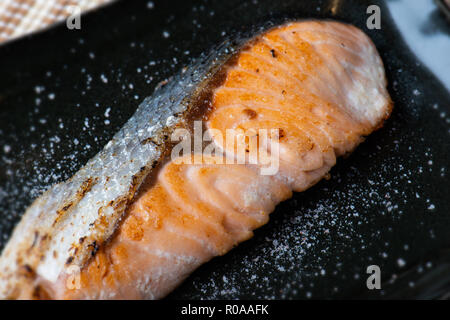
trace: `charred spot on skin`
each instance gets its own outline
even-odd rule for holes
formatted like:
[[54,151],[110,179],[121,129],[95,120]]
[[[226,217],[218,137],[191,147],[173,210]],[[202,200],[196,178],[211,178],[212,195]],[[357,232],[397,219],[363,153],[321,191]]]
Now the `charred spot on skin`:
[[138,186],[141,180],[141,177],[138,175],[133,175],[132,178],[130,189],[130,195],[131,197],[129,199],[130,201],[133,196],[134,196],[134,193]]
[[66,265],[70,265],[74,260],[74,258],[75,257],[71,256],[66,260]]
[[282,94],[285,95],[286,95],[287,92],[284,90],[282,90]]
[[86,193],[90,191],[95,183],[97,183],[98,179],[98,178],[95,179],[89,178],[83,182],[81,187],[77,194],[81,198],[83,198]]
[[285,137],[286,135],[285,131],[281,128],[279,128],[279,138],[281,139]]
[[97,241],[93,241],[92,243],[87,246],[91,248],[91,256],[94,257],[96,253],[97,253],[99,249],[99,245],[98,245]]
[[23,265],[21,270],[21,274],[26,277],[31,278],[35,276],[35,273],[33,269],[29,264],[24,264],[26,265]]
[[128,198],[122,197],[113,202],[113,207],[116,211],[117,210],[127,204],[128,200],[126,199]]
[[39,232],[37,231],[34,232],[34,237],[33,242],[30,248],[28,249],[30,250],[35,247],[38,241],[39,236]]
[[253,119],[257,117],[257,112],[252,109],[246,108],[247,109],[243,109],[243,112],[249,119]]
[[258,67],[255,71],[257,72],[255,73],[259,73],[260,71],[260,69]]
[[33,271],[33,269],[28,265],[24,265],[25,270],[30,273],[34,272]]
[[51,298],[48,292],[39,285],[36,285],[33,291],[32,295],[33,299],[42,300],[48,300]]
[[73,204],[72,202],[68,204],[62,208],[63,211],[67,211]]
[[84,236],[80,238],[79,241],[80,244],[83,244],[84,240],[85,242],[86,236]]
[[[85,195],[87,193],[91,190],[94,185],[98,182],[98,178],[92,179],[91,177],[83,181],[83,182],[78,190],[77,189],[76,196],[77,202],[79,202]],[[69,210],[76,202],[71,201],[63,206],[63,207],[55,211],[57,215],[53,223],[54,227],[59,221]]]
[[270,52],[273,58],[276,58],[277,56],[276,51],[273,49],[271,49]]
[[59,220],[61,216],[62,216],[72,207],[73,203],[74,202],[70,202],[60,209],[56,211],[57,215],[57,217],[54,222],[53,225],[55,225]]

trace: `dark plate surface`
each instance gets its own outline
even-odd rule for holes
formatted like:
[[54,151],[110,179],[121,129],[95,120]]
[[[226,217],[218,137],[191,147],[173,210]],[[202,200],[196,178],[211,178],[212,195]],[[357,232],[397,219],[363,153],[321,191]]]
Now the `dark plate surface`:
[[[122,1],[82,17],[82,30],[70,31],[62,24],[46,31],[0,46],[0,248],[4,244],[24,210],[39,193],[53,183],[67,179],[102,148],[130,116],[144,97],[151,95],[156,84],[180,69],[192,58],[240,32],[268,22],[277,23],[286,19],[331,18],[351,23],[361,28],[373,39],[384,61],[391,95],[395,105],[392,116],[382,129],[373,134],[347,159],[339,161],[331,173],[331,178],[279,205],[269,224],[255,232],[255,237],[223,256],[215,259],[201,267],[168,298],[368,298],[391,297],[429,298],[444,296],[450,286],[450,215],[448,173],[450,158],[450,98],[448,90],[415,56],[404,43],[383,1],[301,1],[297,0],[213,1],[185,1],[137,1]],[[382,290],[369,291],[366,287],[366,267],[378,264],[382,273]],[[381,30],[366,29],[367,6],[374,3],[381,7]],[[443,19],[442,26],[446,28],[445,19],[437,14],[433,19]]]

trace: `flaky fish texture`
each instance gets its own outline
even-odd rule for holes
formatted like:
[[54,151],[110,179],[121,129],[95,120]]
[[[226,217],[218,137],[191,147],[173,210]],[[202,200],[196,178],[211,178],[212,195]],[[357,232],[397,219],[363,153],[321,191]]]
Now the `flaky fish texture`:
[[[353,26],[331,21],[305,21],[286,23],[263,32],[249,39],[241,38],[233,44],[221,46],[211,55],[203,57],[162,86],[141,104],[135,114],[104,148],[68,181],[54,186],[40,197],[28,208],[0,257],[0,298],[105,299],[162,298],[200,265],[214,257],[228,252],[234,246],[252,236],[252,231],[268,221],[268,215],[278,203],[290,197],[293,191],[303,191],[322,179],[336,162],[336,157],[349,153],[369,134],[380,127],[392,109],[382,62],[372,42],[363,32]],[[205,120],[207,129],[279,129],[280,170],[272,177],[259,174],[258,164],[218,164],[218,159],[213,156],[204,164],[177,164],[172,161],[163,161],[171,151],[170,134],[177,128],[191,129],[193,120]],[[213,138],[213,142],[229,157],[234,156],[234,151]],[[69,284],[74,266],[80,270],[77,287]]]

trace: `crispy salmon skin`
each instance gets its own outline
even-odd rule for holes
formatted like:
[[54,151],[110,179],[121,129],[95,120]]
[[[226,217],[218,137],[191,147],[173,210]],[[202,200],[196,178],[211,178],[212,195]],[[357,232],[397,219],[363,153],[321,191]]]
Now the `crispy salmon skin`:
[[[278,203],[291,197],[293,192],[304,191],[326,176],[338,157],[352,152],[367,135],[381,127],[392,111],[392,102],[386,89],[387,85],[382,62],[373,43],[360,29],[337,21],[311,21],[286,23],[270,29],[240,43],[236,51],[221,50],[184,70],[142,103],[135,114],[97,156],[68,181],[53,187],[36,200],[26,212],[0,257],[0,297],[26,299],[156,299],[164,297],[199,266],[216,256],[225,254],[239,243],[252,237],[254,230],[268,222],[270,214]],[[263,162],[250,162],[249,141],[245,139],[233,145],[226,144],[218,135],[211,134],[211,142],[218,152],[202,156],[201,163],[195,161],[197,153],[168,157],[175,145],[167,139],[177,128],[192,132],[194,120],[203,120],[204,130],[219,133],[231,129],[276,132],[275,136],[269,135],[270,145],[261,145],[268,154],[277,154],[277,169],[271,174],[262,174]],[[234,160],[223,164],[223,158]],[[235,152],[241,146],[244,153]]]

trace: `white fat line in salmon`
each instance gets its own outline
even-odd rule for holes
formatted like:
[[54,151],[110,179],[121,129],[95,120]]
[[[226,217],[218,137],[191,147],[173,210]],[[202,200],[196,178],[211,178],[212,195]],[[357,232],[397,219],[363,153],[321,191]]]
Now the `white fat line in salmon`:
[[[173,147],[171,154],[171,160],[176,164],[207,164],[213,155],[216,165],[245,164],[252,164],[259,165],[261,175],[274,175],[278,172],[279,166],[279,138],[281,129],[277,128],[265,129],[261,129],[249,128],[244,130],[243,128],[230,128],[225,130],[225,134],[222,130],[210,128],[204,131],[204,125],[202,121],[194,121],[194,128],[193,133],[186,129],[182,128],[176,129],[171,136],[171,141],[174,142],[180,141]],[[193,158],[184,156],[193,154]]]

